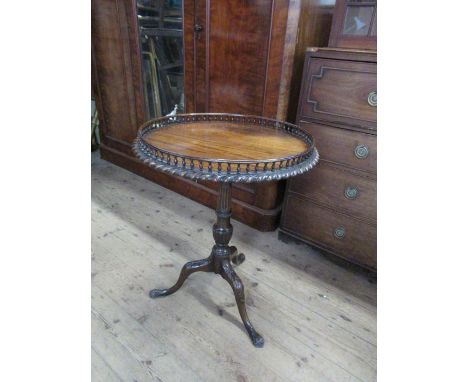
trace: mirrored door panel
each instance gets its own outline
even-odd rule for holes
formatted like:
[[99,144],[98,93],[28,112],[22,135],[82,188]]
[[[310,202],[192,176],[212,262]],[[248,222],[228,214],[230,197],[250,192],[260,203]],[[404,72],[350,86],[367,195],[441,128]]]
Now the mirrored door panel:
[[140,37],[144,92],[148,118],[155,118],[169,114],[177,105],[177,112],[183,112],[185,108],[184,101],[184,80],[183,37],[182,0],[137,0],[137,14]]

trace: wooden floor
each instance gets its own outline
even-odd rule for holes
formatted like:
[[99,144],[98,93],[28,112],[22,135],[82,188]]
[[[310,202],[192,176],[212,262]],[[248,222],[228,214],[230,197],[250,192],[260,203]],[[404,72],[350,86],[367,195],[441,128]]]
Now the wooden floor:
[[246,254],[246,261],[235,270],[244,282],[249,315],[254,326],[265,338],[265,346],[261,349],[253,347],[242,325],[230,286],[218,275],[196,272],[175,295],[156,300],[148,298],[148,291],[155,287],[166,287],[175,283],[184,262],[208,257],[213,243],[211,228],[215,216],[212,210],[100,159],[94,154],[92,165],[92,381],[199,381],[234,382],[311,381],[376,381],[376,285],[364,277],[336,265],[306,245],[286,244],[277,240],[277,232],[262,233],[233,220],[234,234],[231,243]]

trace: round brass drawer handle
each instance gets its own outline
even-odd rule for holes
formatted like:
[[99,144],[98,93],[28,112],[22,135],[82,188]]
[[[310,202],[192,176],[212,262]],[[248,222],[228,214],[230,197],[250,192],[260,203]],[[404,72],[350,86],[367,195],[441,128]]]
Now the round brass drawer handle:
[[371,91],[368,95],[368,100],[367,98],[368,104],[372,107],[376,107],[377,105],[377,91]]
[[334,234],[335,238],[340,239],[344,238],[345,234],[345,229],[342,227],[337,227],[336,229],[335,227]]
[[345,188],[344,194],[347,199],[353,200],[357,198],[359,194],[359,192],[357,188],[350,186],[349,186]]
[[355,155],[358,159],[365,159],[368,157],[369,153],[368,147],[366,145],[362,145],[362,144],[356,146],[354,151]]

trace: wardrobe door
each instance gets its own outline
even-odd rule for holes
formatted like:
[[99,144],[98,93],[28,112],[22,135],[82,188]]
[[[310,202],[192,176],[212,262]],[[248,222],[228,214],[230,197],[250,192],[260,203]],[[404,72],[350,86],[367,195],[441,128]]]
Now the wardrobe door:
[[[285,0],[261,0],[240,2],[236,0],[197,0],[193,9],[184,8],[186,25],[184,29],[187,55],[193,56],[194,90],[190,101],[187,93],[187,104],[193,105],[194,112],[222,112],[257,115],[281,119],[285,119],[289,93],[280,91],[281,86],[287,84],[291,74],[285,67],[294,55],[294,47],[287,44],[288,37],[294,44],[297,30],[298,4]],[[294,36],[288,36],[288,24]]]

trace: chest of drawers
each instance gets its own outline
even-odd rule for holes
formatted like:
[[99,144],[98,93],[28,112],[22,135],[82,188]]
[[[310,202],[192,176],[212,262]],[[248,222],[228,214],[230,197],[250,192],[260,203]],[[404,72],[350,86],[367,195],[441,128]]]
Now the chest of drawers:
[[377,159],[377,103],[376,54],[370,51],[327,48],[309,48],[306,53],[300,99],[298,107],[296,123],[314,136],[321,159],[317,169],[288,181],[280,226],[281,236],[292,236],[340,257],[374,271],[377,267],[376,216],[377,185],[376,181]]

